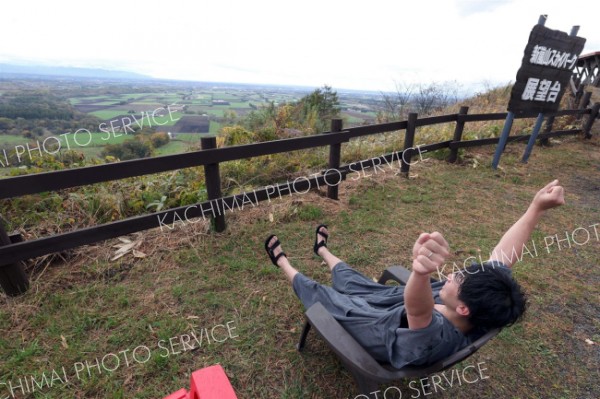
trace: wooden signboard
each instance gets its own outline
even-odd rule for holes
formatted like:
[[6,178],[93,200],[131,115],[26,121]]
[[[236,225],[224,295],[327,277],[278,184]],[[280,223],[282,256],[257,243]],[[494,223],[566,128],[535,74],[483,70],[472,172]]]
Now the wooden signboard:
[[513,87],[510,100],[508,106],[508,110],[516,114],[528,114],[554,112],[558,109],[560,101],[566,89],[578,58],[585,44],[586,39],[576,36],[571,36],[564,32],[550,29],[538,24],[533,29],[530,35],[528,43],[525,49],[522,64],[517,74],[516,81]]

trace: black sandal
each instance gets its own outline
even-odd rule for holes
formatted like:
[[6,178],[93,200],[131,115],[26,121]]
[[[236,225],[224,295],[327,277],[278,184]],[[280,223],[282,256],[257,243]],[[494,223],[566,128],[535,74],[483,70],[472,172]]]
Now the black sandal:
[[[327,247],[327,240],[329,236],[327,233],[319,232],[319,230],[323,227],[327,228],[327,225],[323,224],[320,224],[316,229],[315,240],[314,247],[313,248],[316,255],[319,256],[318,251],[321,247]],[[318,242],[319,238],[318,236],[319,234],[324,237],[324,241]]]
[[274,236],[275,238],[275,234],[269,236],[265,242],[265,249],[270,259],[273,263],[275,266],[279,267],[277,264],[277,260],[283,256],[287,257],[287,256],[283,251],[276,256],[274,254],[274,249],[279,246],[281,245],[280,241],[277,239],[273,245],[269,247],[269,243]]

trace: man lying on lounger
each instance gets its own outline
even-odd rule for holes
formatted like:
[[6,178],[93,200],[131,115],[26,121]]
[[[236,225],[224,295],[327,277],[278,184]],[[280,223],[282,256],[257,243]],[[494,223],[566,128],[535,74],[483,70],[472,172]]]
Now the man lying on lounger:
[[353,269],[331,253],[327,247],[329,235],[326,225],[317,226],[313,251],[326,262],[332,273],[332,287],[320,285],[292,267],[275,235],[270,236],[264,244],[271,261],[283,270],[304,306],[308,308],[319,301],[347,331],[378,361],[389,363],[396,368],[412,365],[422,366],[432,364],[458,351],[492,328],[508,326],[520,319],[525,310],[526,298],[519,285],[512,279],[510,266],[522,255],[523,246],[529,239],[534,228],[546,210],[564,204],[564,190],[556,179],[539,191],[522,217],[504,234],[492,254],[517,254],[516,259],[501,259],[495,255],[481,265],[474,264],[460,272],[451,274],[445,282],[431,282],[430,275],[438,269],[449,255],[449,245],[439,232],[421,234],[414,244],[412,272],[406,286],[387,286],[378,284]]

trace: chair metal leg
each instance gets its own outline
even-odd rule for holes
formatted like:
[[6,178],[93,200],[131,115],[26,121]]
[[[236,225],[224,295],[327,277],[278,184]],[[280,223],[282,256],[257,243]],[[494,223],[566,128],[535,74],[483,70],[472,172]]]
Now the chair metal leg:
[[307,336],[309,331],[310,331],[311,325],[308,321],[306,321],[304,326],[299,342],[297,345],[297,349],[298,351],[302,351],[304,349]]
[[371,396],[370,394],[378,390],[378,382],[375,381],[368,378],[356,371],[350,370],[354,378],[359,390],[359,394],[363,395],[370,398]]
[[378,281],[378,283],[383,285],[389,280],[393,280],[403,285],[407,283],[411,273],[410,271],[401,266],[392,266],[386,269],[385,269],[382,275]]
[[387,270],[383,270],[385,271],[382,274],[382,275],[378,281],[378,283],[383,285],[389,280],[393,279],[393,277],[391,273]]

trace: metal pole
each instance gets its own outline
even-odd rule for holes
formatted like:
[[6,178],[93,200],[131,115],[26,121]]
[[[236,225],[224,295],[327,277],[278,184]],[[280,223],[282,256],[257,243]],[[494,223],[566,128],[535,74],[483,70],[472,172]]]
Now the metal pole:
[[507,142],[514,119],[514,112],[509,111],[507,115],[502,133],[494,155],[493,161],[492,165],[493,169],[497,169],[501,155]]
[[523,163],[527,163],[529,157],[538,135],[542,125],[544,117],[543,113],[539,113],[533,130],[529,139],[529,141],[524,154],[521,162]]
[[[541,128],[544,116],[543,113],[540,113],[537,118],[534,128],[531,135],[527,146],[521,162],[526,164],[527,162],[532,150],[538,135],[539,131]],[[573,26],[570,33],[570,36],[576,36],[580,26]]]
[[580,28],[580,26],[576,25],[574,25],[571,30],[570,35],[571,36],[576,36]]
[[540,25],[544,26],[546,21],[548,17],[548,15],[546,14],[541,14],[538,20],[538,25]]
[[[530,155],[536,140],[542,125],[544,117],[543,113],[539,113],[533,130],[532,132],[527,146],[521,162],[526,164]],[[538,24],[544,26],[548,15],[540,15],[539,19]],[[573,31],[572,29],[571,35],[573,35]]]

